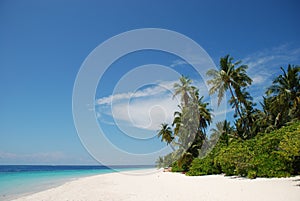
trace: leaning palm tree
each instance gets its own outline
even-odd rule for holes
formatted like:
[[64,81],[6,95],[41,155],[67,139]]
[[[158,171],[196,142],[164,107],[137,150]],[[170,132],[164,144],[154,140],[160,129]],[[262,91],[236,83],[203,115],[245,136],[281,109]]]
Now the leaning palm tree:
[[247,67],[246,65],[242,65],[236,68],[242,61],[238,61],[233,64],[233,58],[227,55],[220,59],[220,71],[212,69],[207,72],[207,75],[213,78],[206,83],[212,86],[209,91],[210,95],[215,94],[213,93],[218,93],[218,104],[219,106],[227,90],[229,90],[236,110],[241,119],[243,119],[240,107],[240,105],[243,99],[241,87],[245,87],[251,84],[252,81],[250,77],[247,76],[246,71]]
[[192,80],[187,77],[182,75],[179,80],[181,82],[179,83],[175,83],[174,86],[174,93],[173,97],[178,96],[176,95],[181,95],[181,99],[183,106],[187,106],[190,97],[190,93],[192,89],[191,85],[192,81]]
[[[159,131],[158,132],[157,136],[162,139],[161,140],[161,141],[165,141],[167,144],[167,145],[171,143],[173,141],[174,137],[170,126],[166,123],[162,123]],[[174,152],[174,149],[172,145],[171,147],[173,150]]]

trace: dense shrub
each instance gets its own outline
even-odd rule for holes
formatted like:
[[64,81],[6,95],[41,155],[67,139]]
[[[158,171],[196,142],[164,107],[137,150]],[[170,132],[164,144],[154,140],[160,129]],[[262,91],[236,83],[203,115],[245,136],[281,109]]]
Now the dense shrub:
[[285,129],[285,134],[280,142],[279,146],[279,150],[278,153],[289,166],[287,166],[288,170],[289,171],[293,174],[300,174],[300,123],[298,123],[298,128],[296,125],[288,127]]
[[228,175],[238,175],[251,178],[262,177],[285,177],[294,174],[299,174],[300,168],[300,121],[291,125],[269,133],[257,135],[255,138],[248,140],[234,140],[228,145],[218,143],[212,153],[202,159],[195,159],[192,163],[188,175],[199,175],[212,174],[222,172]]
[[222,145],[219,142],[214,148],[205,158],[197,158],[193,160],[190,169],[189,167],[189,172],[187,172],[187,175],[194,176],[204,175],[217,174],[221,173],[221,169],[219,165],[215,163],[215,159],[216,153],[218,153],[219,152]]
[[172,165],[172,167],[171,171],[174,172],[184,172],[184,169],[178,166],[178,162],[174,162]]
[[195,159],[194,159],[190,168],[189,172],[187,172],[187,175],[193,176],[196,175],[202,175],[219,174],[220,172],[216,165],[214,163],[214,159],[211,157],[206,157],[202,159],[197,158]]
[[190,153],[186,153],[182,155],[176,162],[172,164],[172,171],[175,172],[185,172],[189,171],[189,169],[194,158],[194,156]]
[[240,141],[236,140],[231,143],[228,147],[223,147],[216,158],[217,163],[220,165],[222,172],[226,174],[227,175],[236,175],[247,176],[248,171],[253,169],[253,165],[249,163],[254,154],[253,153],[253,143],[249,141]]

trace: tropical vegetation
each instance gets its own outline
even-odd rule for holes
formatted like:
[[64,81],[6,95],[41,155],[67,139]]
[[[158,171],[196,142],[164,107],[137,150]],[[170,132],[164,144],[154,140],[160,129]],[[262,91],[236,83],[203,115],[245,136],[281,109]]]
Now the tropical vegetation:
[[171,125],[163,122],[157,136],[172,148],[173,152],[157,160],[157,167],[172,167],[172,171],[186,172],[187,175],[201,175],[225,173],[227,175],[239,175],[251,178],[260,177],[284,177],[300,173],[300,81],[300,66],[288,65],[286,69],[281,67],[282,73],[275,78],[262,97],[263,101],[258,104],[254,102],[249,90],[253,80],[247,74],[248,66],[239,61],[235,61],[229,54],[220,59],[219,70],[211,69],[206,73],[211,79],[206,83],[210,86],[209,95],[216,94],[218,98],[218,106],[227,92],[230,96],[228,103],[234,110],[233,120],[217,122],[210,131],[209,137],[207,130],[212,122],[213,118],[212,112],[206,99],[199,94],[199,89],[192,85],[193,81],[185,76],[181,76],[178,83],[174,83],[174,96],[180,96],[181,100],[177,110],[174,114],[174,119]]

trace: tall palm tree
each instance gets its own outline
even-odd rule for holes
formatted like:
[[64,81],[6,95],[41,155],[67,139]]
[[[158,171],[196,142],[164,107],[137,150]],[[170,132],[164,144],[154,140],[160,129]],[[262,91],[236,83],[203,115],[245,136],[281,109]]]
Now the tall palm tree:
[[219,71],[214,69],[209,70],[207,73],[208,76],[213,78],[206,83],[212,86],[209,91],[210,94],[218,93],[218,104],[219,106],[226,92],[229,89],[236,111],[242,120],[243,119],[242,114],[240,108],[239,102],[241,103],[243,99],[241,87],[245,87],[251,84],[252,81],[250,77],[247,76],[246,71],[247,67],[246,65],[242,65],[236,68],[242,61],[233,62],[233,58],[227,55],[220,59],[220,67]]
[[[179,106],[180,111],[176,111],[174,114],[174,119],[172,124],[175,128],[174,129],[174,135],[177,136],[181,133],[178,132],[187,132],[189,133],[185,133],[185,137],[190,136],[192,136],[192,138],[195,138],[195,135],[199,135],[200,139],[204,139],[206,131],[205,133],[206,128],[211,124],[212,118],[211,109],[208,108],[209,103],[203,101],[204,97],[203,96],[199,98],[199,91],[195,86],[191,86],[189,101],[189,102],[188,106]],[[191,135],[191,132],[195,133]]]
[[179,80],[181,82],[179,83],[175,83],[173,87],[174,87],[174,93],[173,97],[175,97],[177,95],[181,95],[181,100],[183,104],[183,106],[187,106],[188,105],[188,101],[190,97],[190,93],[192,89],[191,85],[192,81],[192,80],[187,77],[182,75]]
[[201,131],[201,132],[204,136],[206,132],[205,131],[212,121],[212,115],[211,110],[212,109],[208,108],[209,103],[203,101],[204,97],[204,96],[199,97],[199,89],[195,88],[197,87],[192,87],[193,102],[195,102],[196,108],[197,112],[198,110],[199,120],[199,131]]
[[[174,137],[170,126],[166,123],[162,123],[160,129],[157,134],[158,138],[161,138],[161,141],[165,141],[167,144],[167,145],[171,143],[173,141]],[[171,146],[171,147],[173,150],[175,149]]]

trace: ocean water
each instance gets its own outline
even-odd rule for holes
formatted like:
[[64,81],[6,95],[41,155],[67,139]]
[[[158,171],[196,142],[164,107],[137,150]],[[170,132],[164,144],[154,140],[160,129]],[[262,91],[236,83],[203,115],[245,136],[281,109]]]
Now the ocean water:
[[107,167],[103,166],[54,166],[20,165],[0,165],[0,200],[3,201],[9,200],[28,194],[36,192],[56,186],[57,186],[71,180],[86,176],[90,176],[100,174],[110,173],[118,171],[122,171],[146,168],[150,168],[150,166],[116,166],[111,169]]

